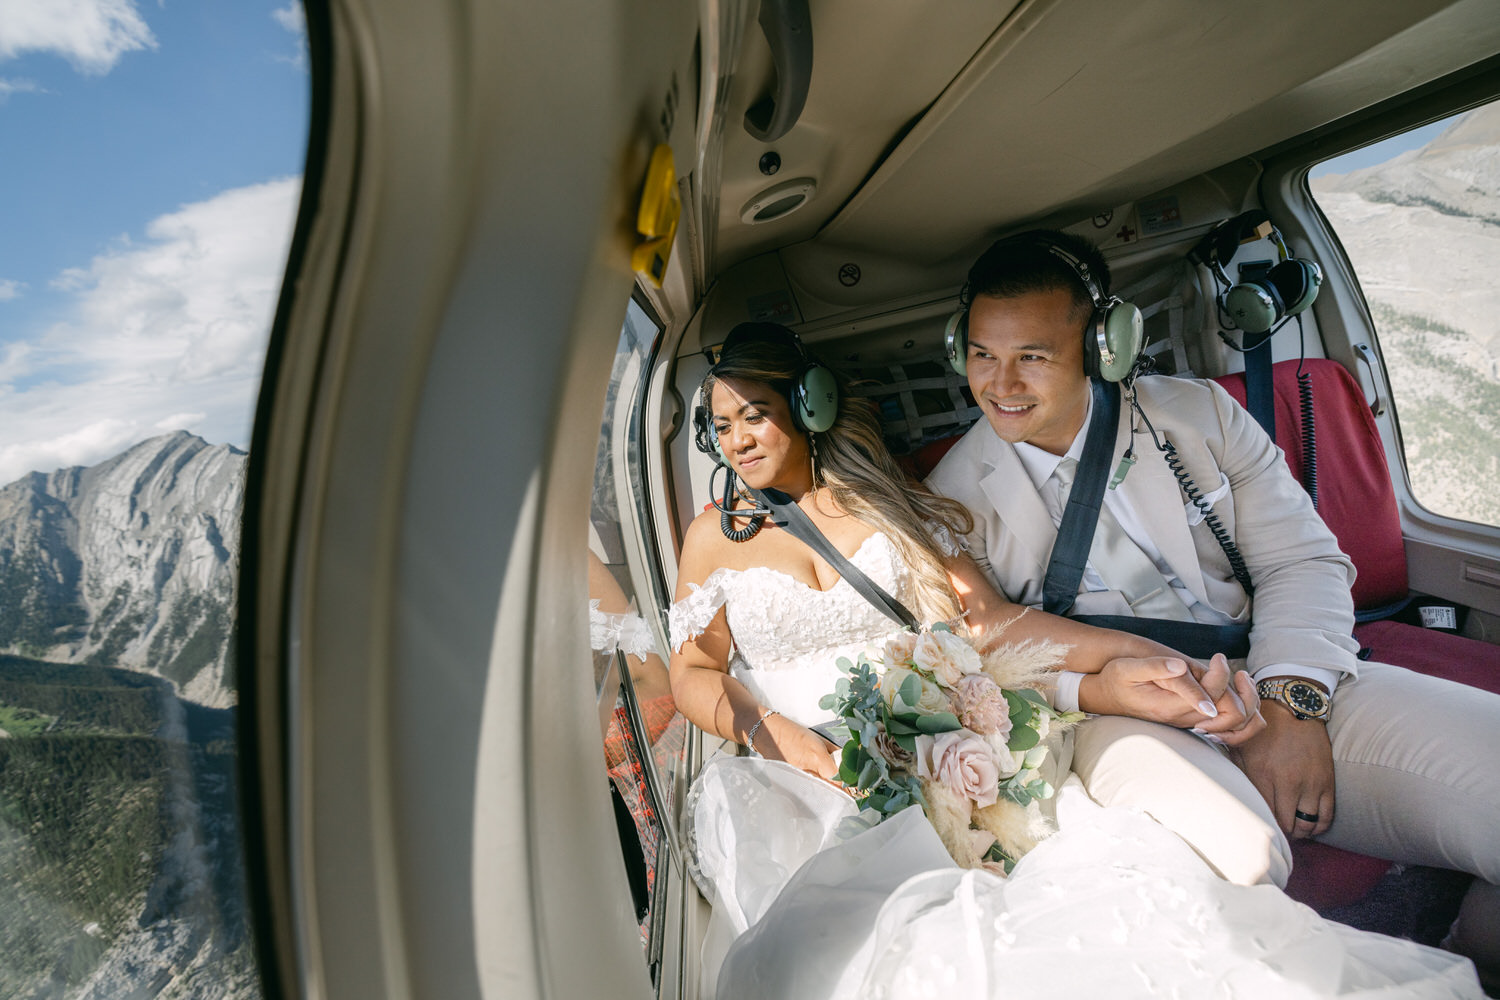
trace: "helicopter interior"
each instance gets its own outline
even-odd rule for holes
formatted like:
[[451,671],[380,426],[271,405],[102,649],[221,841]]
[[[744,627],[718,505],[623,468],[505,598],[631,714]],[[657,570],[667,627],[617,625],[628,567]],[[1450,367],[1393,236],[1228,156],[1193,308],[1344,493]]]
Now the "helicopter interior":
[[[885,416],[888,441],[917,474],[978,415],[942,345],[968,264],[995,238],[1035,226],[1065,228],[1099,244],[1114,271],[1114,291],[1142,308],[1150,360],[1163,373],[1243,380],[1242,342],[1220,308],[1222,281],[1193,251],[1219,223],[1260,209],[1285,247],[1257,227],[1219,263],[1232,282],[1288,255],[1318,262],[1324,279],[1313,304],[1269,339],[1271,361],[1320,364],[1320,489],[1337,498],[1345,469],[1386,468],[1385,553],[1400,550],[1403,589],[1463,610],[1452,639],[1500,651],[1500,527],[1429,510],[1407,470],[1388,360],[1352,262],[1308,186],[1309,169],[1328,158],[1482,106],[1500,96],[1500,10],[1492,0],[1243,4],[1082,0],[746,2],[412,6],[376,0],[308,6],[315,98],[307,182],[252,443],[242,576],[245,756],[259,827],[250,844],[261,944],[283,996],[708,996],[700,962],[709,909],[688,873],[677,813],[695,767],[718,747],[673,713],[659,674],[682,531],[709,500],[712,461],[692,446],[692,396],[725,332],[744,319],[781,321],[827,362],[859,376]],[[1294,393],[1278,367],[1279,421],[1293,465],[1304,463]],[[591,599],[607,628],[604,644],[581,624]]]

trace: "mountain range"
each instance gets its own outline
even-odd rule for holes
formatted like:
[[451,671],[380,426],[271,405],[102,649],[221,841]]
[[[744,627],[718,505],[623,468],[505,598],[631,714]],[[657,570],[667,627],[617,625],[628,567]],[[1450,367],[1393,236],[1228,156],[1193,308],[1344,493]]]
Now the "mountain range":
[[215,446],[181,431],[145,440],[101,464],[28,475],[0,489],[0,652],[55,662],[119,667],[167,679],[184,699],[210,707],[227,707],[235,702],[231,645],[240,512],[243,500],[246,454],[228,445]]

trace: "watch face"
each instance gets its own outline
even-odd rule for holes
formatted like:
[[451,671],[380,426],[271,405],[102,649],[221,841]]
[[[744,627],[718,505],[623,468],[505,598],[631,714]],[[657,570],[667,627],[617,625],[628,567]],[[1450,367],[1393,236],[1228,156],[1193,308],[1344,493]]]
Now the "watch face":
[[1296,710],[1310,716],[1319,716],[1325,711],[1327,700],[1322,691],[1315,687],[1304,683],[1290,683],[1285,689],[1287,701]]

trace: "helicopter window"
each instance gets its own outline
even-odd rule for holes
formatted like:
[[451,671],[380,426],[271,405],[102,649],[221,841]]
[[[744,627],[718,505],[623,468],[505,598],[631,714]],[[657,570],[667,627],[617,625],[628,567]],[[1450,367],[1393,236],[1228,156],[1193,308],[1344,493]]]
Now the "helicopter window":
[[235,706],[242,695],[234,657],[242,507],[253,410],[300,192],[308,139],[311,76],[301,0],[248,4],[167,4],[110,2],[7,4],[0,44],[0,109],[6,120],[3,246],[0,255],[0,397],[0,721],[0,997],[257,998],[263,993],[247,908]]
[[1500,259],[1500,111],[1498,101],[1324,162],[1310,173],[1310,189],[1339,238],[1357,275],[1379,337],[1400,430],[1407,475],[1414,498],[1433,513],[1489,525],[1500,525],[1500,322],[1500,286],[1491,278]]
[[642,519],[648,516],[635,499],[646,496],[639,403],[661,328],[634,300],[628,307],[604,403],[588,525],[589,615],[594,672],[609,784],[647,960],[655,980],[659,967],[666,883],[672,871],[671,819],[687,728],[672,699],[665,660],[663,632],[636,594],[650,594],[650,588],[636,583],[646,571],[638,541],[648,533]]

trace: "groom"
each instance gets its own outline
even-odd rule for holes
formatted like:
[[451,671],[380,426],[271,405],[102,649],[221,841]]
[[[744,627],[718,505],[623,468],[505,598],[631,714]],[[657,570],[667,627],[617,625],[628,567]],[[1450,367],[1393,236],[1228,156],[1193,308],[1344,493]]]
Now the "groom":
[[[1500,970],[1500,772],[1493,758],[1500,736],[1500,696],[1383,664],[1357,662],[1350,591],[1354,571],[1273,445],[1250,416],[1213,382],[1148,375],[1129,383],[1112,421],[1109,391],[1084,374],[1112,364],[1099,353],[1096,325],[1108,294],[1108,267],[1096,247],[1068,233],[1036,231],[997,242],[972,265],[965,290],[967,342],[958,358],[984,416],[932,471],[929,486],[966,504],[976,519],[967,547],[1003,593],[1021,605],[1041,606],[1052,550],[1093,421],[1111,479],[1092,536],[1073,532],[1087,558],[1071,612],[1249,630],[1242,667],[1256,680],[1266,729],[1232,751],[1156,721],[1110,716],[1094,718],[1078,728],[1073,768],[1096,801],[1137,807],[1176,832],[1225,878],[1240,883],[1285,883],[1291,867],[1288,837],[1304,837],[1398,861],[1441,866],[1476,874],[1451,943],[1475,959],[1487,981]],[[1188,502],[1157,444],[1169,444],[1214,513],[1211,518]],[[1237,577],[1232,553],[1239,555],[1254,597]]]

